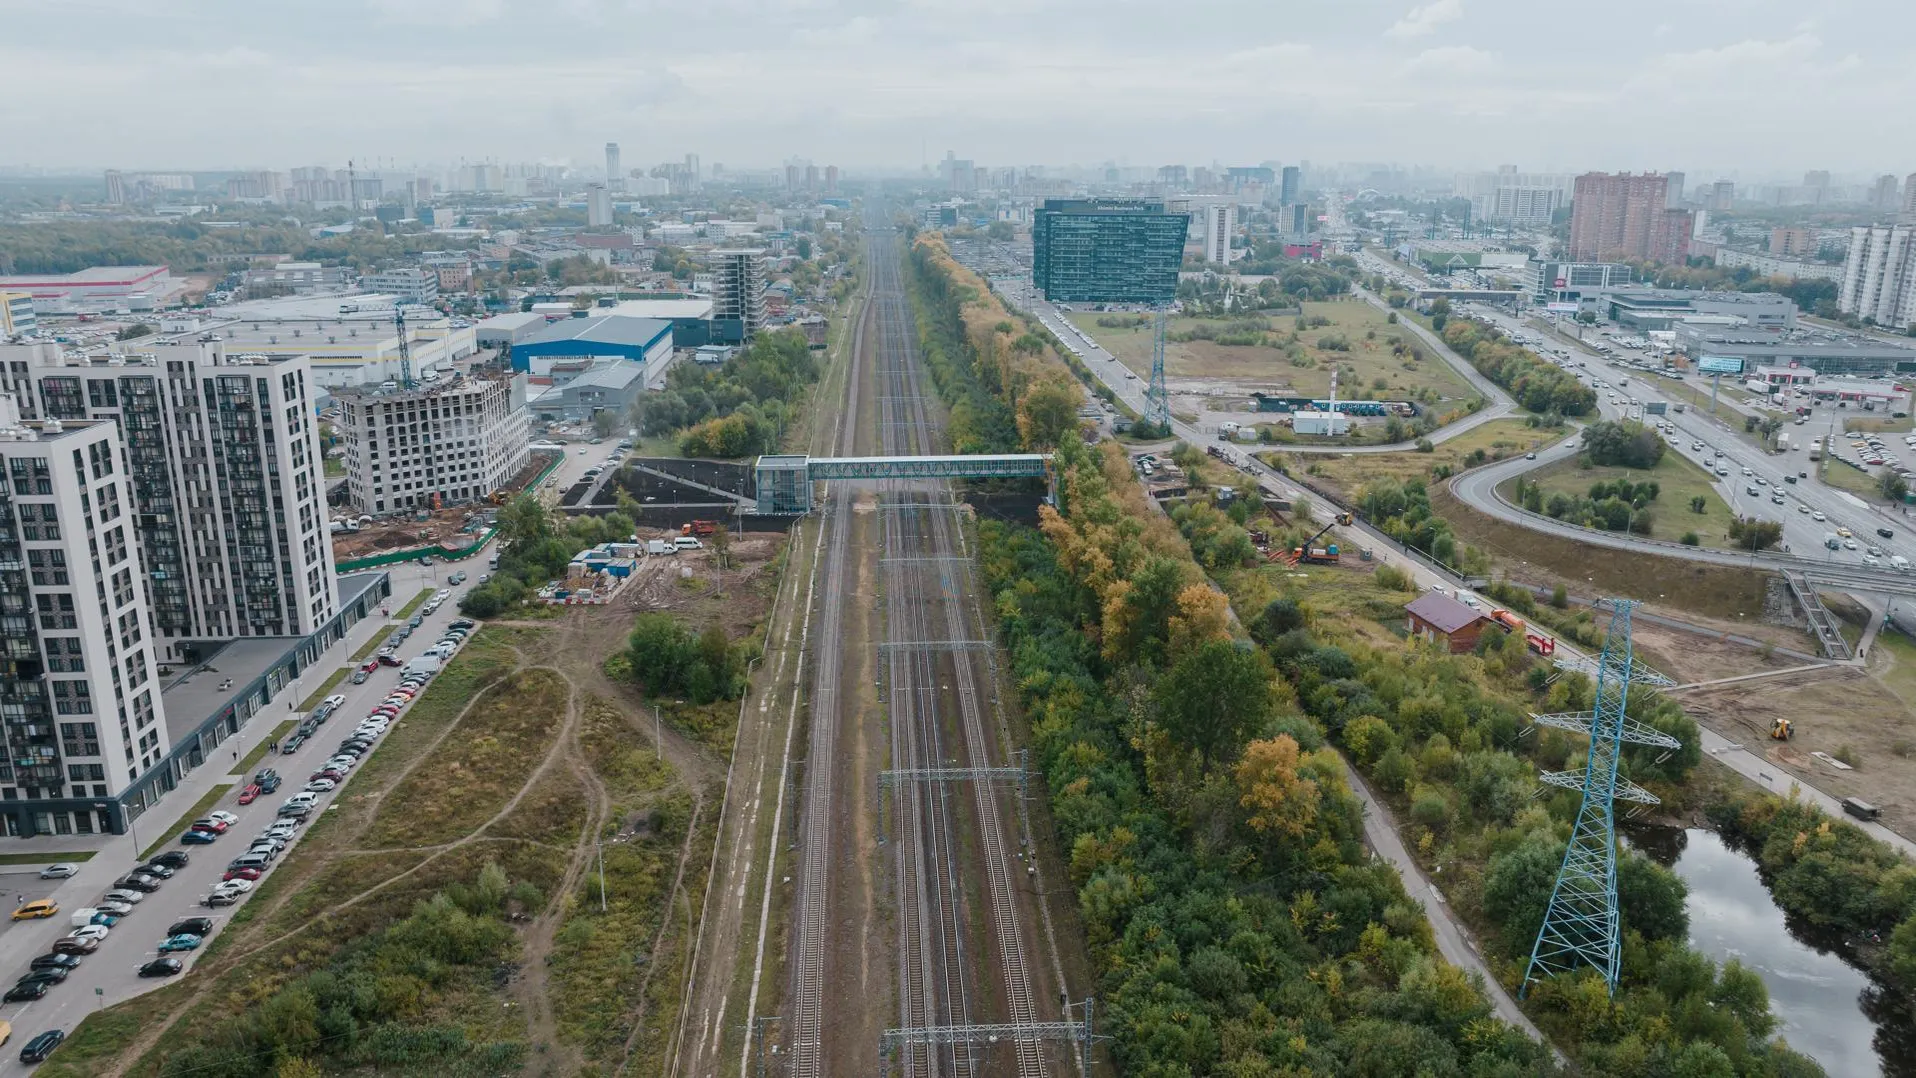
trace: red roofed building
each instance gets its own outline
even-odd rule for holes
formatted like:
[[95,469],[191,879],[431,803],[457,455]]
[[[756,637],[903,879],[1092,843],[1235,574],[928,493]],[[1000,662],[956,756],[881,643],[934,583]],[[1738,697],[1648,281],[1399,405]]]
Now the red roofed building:
[[1428,592],[1405,607],[1410,634],[1430,642],[1442,642],[1453,654],[1473,651],[1489,619],[1478,611],[1442,593]]

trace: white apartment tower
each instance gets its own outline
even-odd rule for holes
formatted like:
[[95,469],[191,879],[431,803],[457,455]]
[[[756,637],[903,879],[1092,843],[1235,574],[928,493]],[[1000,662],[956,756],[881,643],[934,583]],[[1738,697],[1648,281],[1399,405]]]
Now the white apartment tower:
[[1203,256],[1206,261],[1219,265],[1227,265],[1231,259],[1231,237],[1235,230],[1236,206],[1229,203],[1202,204],[1196,211],[1199,221],[1203,247]]
[[0,378],[25,419],[99,422],[115,438],[130,481],[129,538],[141,549],[141,594],[150,614],[155,658],[164,663],[193,661],[194,643],[248,637],[304,637],[337,614],[338,600],[325,505],[323,471],[314,416],[316,393],[307,357],[228,354],[216,343],[151,344],[138,354],[87,356],[63,353],[54,345],[0,347]]
[[1838,299],[1840,311],[1871,321],[1878,325],[1900,330],[1916,323],[1916,225],[1899,225],[1892,227],[1854,227]]
[[618,142],[606,142],[605,150],[606,185],[610,191],[622,191],[624,187],[624,180],[621,164],[620,148]]
[[711,257],[714,304],[712,319],[737,321],[746,340],[763,328],[765,313],[763,297],[766,253],[763,249],[730,249],[713,251]]
[[0,735],[5,741],[0,767],[0,820],[9,836],[84,834],[113,830],[111,800],[170,749],[149,630],[141,546],[136,532],[138,480],[130,474],[114,423],[97,420],[25,420],[13,395],[0,393],[0,660]]
[[363,512],[378,515],[413,509],[480,501],[505,486],[525,467],[529,454],[530,419],[526,403],[527,376],[521,373],[501,378],[453,377],[414,390],[377,388],[334,390],[341,407],[339,427],[345,441],[349,497]]

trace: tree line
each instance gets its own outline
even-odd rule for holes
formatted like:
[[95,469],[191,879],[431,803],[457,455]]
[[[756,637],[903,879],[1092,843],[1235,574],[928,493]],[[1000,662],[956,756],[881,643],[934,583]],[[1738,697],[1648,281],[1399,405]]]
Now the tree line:
[[1489,327],[1469,319],[1453,319],[1443,327],[1441,335],[1446,344],[1470,361],[1476,369],[1512,395],[1519,405],[1534,412],[1578,416],[1590,413],[1596,407],[1596,394],[1593,388],[1583,384],[1570,372],[1546,362]]
[[681,453],[689,457],[736,458],[775,451],[807,388],[820,378],[820,367],[800,330],[790,328],[760,333],[717,368],[682,362],[669,370],[664,390],[644,394],[632,407],[630,418],[641,434],[648,436],[679,435]]

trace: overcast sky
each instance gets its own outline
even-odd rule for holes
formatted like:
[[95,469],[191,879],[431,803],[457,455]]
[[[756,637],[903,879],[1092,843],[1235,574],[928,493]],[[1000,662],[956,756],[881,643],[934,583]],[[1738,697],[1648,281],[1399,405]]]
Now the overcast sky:
[[136,168],[341,166],[348,157],[406,165],[474,160],[565,160],[597,166],[604,141],[620,141],[628,169],[698,152],[707,166],[768,167],[795,156],[847,168],[916,167],[950,149],[983,165],[1382,161],[1474,169],[1509,162],[1528,170],[1685,168],[1694,182],[1734,173],[1745,181],[1821,168],[1856,174],[1916,171],[1916,5],[1906,0],[1632,0],[1552,4],[1529,0],[1178,0],[401,0],[181,0],[0,0],[0,164]]

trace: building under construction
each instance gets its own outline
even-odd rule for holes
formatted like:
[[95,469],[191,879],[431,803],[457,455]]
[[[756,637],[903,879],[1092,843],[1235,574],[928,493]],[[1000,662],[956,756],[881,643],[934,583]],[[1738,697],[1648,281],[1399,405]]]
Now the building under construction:
[[529,434],[526,374],[518,373],[503,377],[449,376],[408,389],[397,383],[333,391],[341,410],[336,424],[344,441],[349,497],[362,512],[374,515],[482,501],[513,479],[527,463]]

